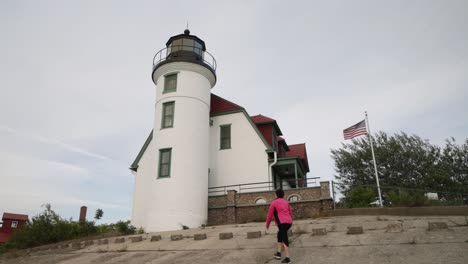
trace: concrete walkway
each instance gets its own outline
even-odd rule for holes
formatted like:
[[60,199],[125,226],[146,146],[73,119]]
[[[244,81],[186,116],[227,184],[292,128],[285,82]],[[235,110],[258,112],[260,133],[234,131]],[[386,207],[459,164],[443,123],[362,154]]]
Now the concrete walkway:
[[[409,263],[414,264],[425,263],[468,263],[468,218],[453,216],[435,217],[373,216],[345,216],[295,221],[291,238],[291,253],[293,263],[393,263],[398,264]],[[113,238],[71,244],[57,245],[35,249],[13,259],[0,258],[0,263],[35,263],[39,264],[58,263],[66,264],[97,263],[215,263],[280,263],[273,256],[276,243],[276,227],[272,227],[266,233],[263,223],[248,223],[239,225],[229,225],[167,232],[128,236],[121,242]],[[259,238],[247,238],[247,233],[251,237],[258,237],[258,231],[262,232]],[[220,233],[224,234],[227,239],[220,239]]]

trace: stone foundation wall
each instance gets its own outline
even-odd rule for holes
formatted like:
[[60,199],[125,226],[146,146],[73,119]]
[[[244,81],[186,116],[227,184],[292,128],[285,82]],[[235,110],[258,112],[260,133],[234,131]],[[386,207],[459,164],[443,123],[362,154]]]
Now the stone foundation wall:
[[[276,198],[275,191],[267,191],[244,193],[238,193],[234,190],[228,190],[226,195],[213,196],[209,197],[208,224],[213,225],[231,224],[251,222],[258,222],[265,221],[269,204]],[[285,190],[285,200],[292,196],[297,196],[298,201],[290,201],[294,219],[311,218],[325,213],[332,210],[333,202],[330,196],[329,186],[329,182],[321,182],[319,187],[305,188]],[[259,199],[264,199],[267,203],[259,204],[255,203]]]

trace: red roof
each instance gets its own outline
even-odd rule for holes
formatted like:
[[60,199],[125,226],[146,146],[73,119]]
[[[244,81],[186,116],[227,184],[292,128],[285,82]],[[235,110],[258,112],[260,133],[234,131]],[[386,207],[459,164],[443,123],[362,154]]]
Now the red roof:
[[277,121],[273,119],[259,114],[260,115],[252,116],[251,117],[252,120],[255,124],[260,125],[258,124],[273,123]]
[[8,213],[4,213],[2,219],[3,220],[7,219],[12,220],[22,220],[27,221],[28,219],[28,215],[18,214]]
[[0,243],[4,243],[11,237],[12,233],[1,232],[0,230]]
[[238,105],[218,96],[213,94],[211,94],[211,105],[210,114],[213,114],[226,112],[245,109],[244,108]]
[[309,171],[309,168],[307,154],[306,150],[305,143],[300,144],[290,145],[289,146],[290,150],[286,152],[286,157],[298,157],[302,159],[303,161],[307,171]]

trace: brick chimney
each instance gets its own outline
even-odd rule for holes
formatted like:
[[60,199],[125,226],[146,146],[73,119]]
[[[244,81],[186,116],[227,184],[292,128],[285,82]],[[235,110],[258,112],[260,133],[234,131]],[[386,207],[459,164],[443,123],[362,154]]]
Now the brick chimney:
[[79,221],[84,221],[86,220],[87,208],[86,206],[82,206],[80,209],[80,212]]

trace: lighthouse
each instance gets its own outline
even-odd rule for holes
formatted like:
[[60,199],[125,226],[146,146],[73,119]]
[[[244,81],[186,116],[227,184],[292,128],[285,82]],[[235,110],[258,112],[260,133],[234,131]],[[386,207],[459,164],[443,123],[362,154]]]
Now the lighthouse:
[[139,167],[135,180],[135,185],[132,218],[132,225],[144,228],[146,232],[176,230],[185,227],[195,228],[207,223],[208,207],[209,140],[210,118],[210,102],[211,90],[216,82],[216,60],[206,50],[205,42],[186,29],[183,34],[170,37],[165,47],[154,56],[152,72],[152,79],[156,87],[156,94],[154,103],[155,111],[153,130],[147,141],[149,152],[140,158],[150,160],[148,163],[156,166]]

